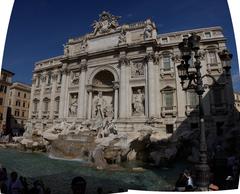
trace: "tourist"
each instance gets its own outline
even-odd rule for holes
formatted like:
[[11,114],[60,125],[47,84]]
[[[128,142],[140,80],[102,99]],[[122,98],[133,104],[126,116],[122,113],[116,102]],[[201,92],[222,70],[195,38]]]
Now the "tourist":
[[86,181],[81,177],[79,176],[74,178],[73,177],[71,185],[72,193],[75,194],[85,194],[86,186]]
[[33,186],[30,190],[29,193],[32,194],[44,194],[44,187],[42,182],[38,180],[37,180],[33,182]]
[[5,193],[6,194],[7,192],[7,185],[4,183],[6,182],[0,181],[0,193]]
[[183,174],[185,173],[180,173],[179,177],[175,185],[175,191],[184,191],[186,186],[187,186],[187,184],[188,178]]
[[218,191],[219,189],[220,188],[216,185],[211,183],[209,186],[209,189],[207,190],[212,191]]
[[24,192],[22,193],[27,194],[28,192],[28,185],[27,181],[25,177],[20,176],[19,179],[21,182],[23,186],[23,190]]
[[97,190],[97,194],[103,194],[103,190],[102,187],[98,187]]
[[23,186],[21,182],[18,178],[18,176],[17,172],[12,172],[10,175],[10,179],[8,187],[8,194],[22,194],[23,192]]

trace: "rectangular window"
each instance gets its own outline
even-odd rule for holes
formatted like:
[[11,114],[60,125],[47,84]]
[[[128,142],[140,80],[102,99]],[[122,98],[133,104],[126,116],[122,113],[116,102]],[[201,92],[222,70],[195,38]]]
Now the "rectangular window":
[[20,97],[20,92],[18,92],[18,97]]
[[34,112],[36,112],[38,107],[38,103],[36,102],[34,102]]
[[189,100],[189,105],[194,106],[198,105],[198,97],[196,93],[192,91],[193,92],[189,92],[188,94]]
[[214,103],[216,107],[221,107],[223,102],[222,94],[222,90],[220,89],[214,89],[213,92]]
[[162,38],[162,43],[168,43],[168,38],[166,37],[167,38]]
[[209,58],[210,64],[215,64],[216,66],[217,62],[217,59],[216,52],[212,51],[210,51],[209,54]]
[[168,56],[164,56],[163,59],[163,67],[164,71],[170,71],[171,70],[170,57]]
[[44,111],[47,112],[48,110],[48,101],[45,101],[44,104]]
[[0,98],[0,105],[3,105],[3,98]]
[[167,124],[166,127],[166,133],[168,134],[172,134],[173,132],[173,125],[171,124]]
[[4,89],[4,93],[7,93],[7,86],[5,86]]
[[211,38],[211,32],[205,32],[205,38]]
[[21,103],[18,99],[16,102],[16,106],[20,106]]
[[172,91],[169,91],[165,92],[165,105],[167,109],[172,109],[173,105],[173,92]]
[[25,102],[23,102],[23,107],[25,107]]
[[223,128],[224,122],[216,122],[216,127],[217,131],[216,132],[217,136],[219,136],[223,135]]
[[191,123],[191,129],[193,130],[198,128],[198,123]]
[[23,110],[22,115],[23,118],[25,116],[25,112]]
[[56,109],[55,107],[56,112],[59,112],[59,104],[60,104],[59,100],[54,101],[56,102]]
[[15,116],[19,116],[19,110],[15,110]]
[[3,92],[3,85],[0,85],[0,92]]
[[24,98],[26,98],[26,93],[24,93]]
[[51,83],[51,79],[52,77],[50,73],[48,76],[48,85],[52,84]]

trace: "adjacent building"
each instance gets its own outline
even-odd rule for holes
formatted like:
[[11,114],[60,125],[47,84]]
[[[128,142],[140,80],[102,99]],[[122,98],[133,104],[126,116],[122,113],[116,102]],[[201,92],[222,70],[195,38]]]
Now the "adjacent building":
[[[205,87],[204,100],[204,109],[207,129],[215,129],[220,132],[230,125],[234,107],[233,93],[231,80],[227,85],[221,84],[223,80],[232,78],[223,78],[223,69],[218,53],[227,48],[222,27],[212,27],[158,34],[155,23],[150,20],[129,24],[118,25],[118,16],[114,16],[107,12],[103,12],[93,24],[93,31],[83,36],[69,39],[64,48],[64,54],[37,62],[34,69],[29,116],[29,121],[35,129],[45,129],[57,123],[63,122],[80,124],[86,120],[91,121],[101,118],[108,118],[114,121],[119,131],[126,132],[131,132],[138,129],[147,122],[156,126],[167,134],[172,134],[177,128],[198,128],[198,99],[193,90],[183,91],[178,76],[177,67],[181,62],[178,44],[194,32],[201,36],[201,46],[200,50],[202,69],[203,74],[207,73],[220,82],[210,87]],[[213,80],[206,78],[203,84],[211,84]],[[189,65],[194,65],[192,60]]]
[[24,126],[26,123],[28,118],[29,106],[30,102],[31,86],[23,83],[18,82],[14,82],[10,88],[10,95],[9,99],[8,104],[11,109],[11,128],[24,128]]
[[240,92],[234,92],[234,96],[235,106],[236,112],[237,110],[236,116],[237,114],[237,119],[240,120]]
[[14,73],[5,69],[1,69],[0,84],[0,132],[7,129],[10,123],[10,111],[8,107],[8,103],[10,86],[12,85],[12,78],[14,74]]

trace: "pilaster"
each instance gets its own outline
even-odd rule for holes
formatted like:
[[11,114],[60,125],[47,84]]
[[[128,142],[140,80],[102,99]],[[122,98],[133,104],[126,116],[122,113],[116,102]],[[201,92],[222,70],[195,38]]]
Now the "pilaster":
[[157,79],[156,76],[156,66],[155,64],[156,60],[154,52],[151,49],[149,53],[148,49],[147,52],[148,53],[146,57],[147,65],[147,69],[148,83],[147,87],[148,95],[148,106],[149,104],[148,111],[149,111],[148,114],[149,117],[158,117],[157,112],[156,114],[156,110],[158,107],[156,105],[156,103],[159,98],[159,92],[156,91],[156,83],[155,83]]
[[129,117],[129,101],[128,97],[129,89],[129,74],[128,69],[129,71],[128,65],[129,67],[129,61],[125,55],[125,53],[121,56],[120,57],[119,61],[120,69],[120,91],[119,110],[119,117],[124,119]]
[[64,114],[66,101],[66,97],[65,93],[67,92],[66,87],[67,89],[67,75],[68,73],[67,64],[63,64],[63,66],[61,70],[62,72],[61,88],[60,97],[59,113],[59,118],[64,118]]
[[55,109],[54,111],[55,97],[57,85],[57,79],[59,75],[58,75],[59,73],[56,69],[54,72],[53,70],[52,77],[52,90],[51,94],[50,109],[50,119],[54,119],[54,113]]
[[43,106],[43,100],[45,87],[46,83],[46,79],[47,75],[46,72],[43,72],[41,75],[40,80],[41,78],[41,87],[40,96],[39,111],[38,118],[42,119],[40,118],[42,118]]
[[79,92],[78,97],[79,95],[78,102],[78,117],[83,119],[85,118],[85,114],[86,110],[84,104],[85,106],[86,100],[85,102],[86,85],[86,78],[87,64],[87,60],[85,59],[84,58],[81,62],[80,67],[81,71],[80,76],[79,88]]

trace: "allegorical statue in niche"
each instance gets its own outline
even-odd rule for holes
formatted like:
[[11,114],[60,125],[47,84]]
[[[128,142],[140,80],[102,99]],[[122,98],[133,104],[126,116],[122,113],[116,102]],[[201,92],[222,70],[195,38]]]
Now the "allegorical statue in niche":
[[95,115],[97,119],[103,119],[105,117],[107,110],[107,103],[105,99],[104,99],[101,90],[99,93],[98,91],[98,95],[97,98],[94,103],[95,107]]
[[78,99],[77,94],[73,94],[75,95],[72,95],[72,97],[69,108],[69,112],[71,116],[76,116],[77,115],[78,103]]
[[136,94],[133,94],[133,114],[136,115],[144,115],[144,103],[143,105],[144,99],[144,94],[143,94],[141,89],[138,89]]

